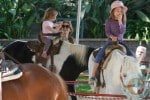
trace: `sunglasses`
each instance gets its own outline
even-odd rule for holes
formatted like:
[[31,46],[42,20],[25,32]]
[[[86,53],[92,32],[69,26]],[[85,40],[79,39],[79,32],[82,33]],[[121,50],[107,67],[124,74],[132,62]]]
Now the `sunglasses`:
[[62,25],[62,28],[66,28],[64,27],[69,28],[71,27],[68,25]]

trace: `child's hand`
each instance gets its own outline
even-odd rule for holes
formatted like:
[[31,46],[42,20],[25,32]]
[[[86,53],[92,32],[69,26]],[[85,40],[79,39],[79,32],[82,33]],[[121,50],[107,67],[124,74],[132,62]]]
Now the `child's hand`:
[[111,40],[113,41],[117,41],[117,37],[112,35],[110,35]]
[[117,37],[113,37],[112,40],[113,41],[117,41]]
[[62,26],[63,22],[64,21],[61,21],[54,23],[58,26]]
[[119,15],[118,18],[119,25],[123,24],[122,23],[122,15]]
[[62,22],[57,22],[56,24],[55,22],[55,26],[58,30],[59,29],[62,27]]
[[62,21],[59,21],[55,23],[59,24],[62,24],[64,22]]

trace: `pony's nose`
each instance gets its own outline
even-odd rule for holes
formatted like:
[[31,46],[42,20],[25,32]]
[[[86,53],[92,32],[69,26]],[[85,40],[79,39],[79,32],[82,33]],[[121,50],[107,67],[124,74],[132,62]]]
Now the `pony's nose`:
[[138,90],[138,94],[141,94],[142,93],[144,89],[142,88]]
[[123,77],[127,77],[127,75],[125,74],[123,74]]

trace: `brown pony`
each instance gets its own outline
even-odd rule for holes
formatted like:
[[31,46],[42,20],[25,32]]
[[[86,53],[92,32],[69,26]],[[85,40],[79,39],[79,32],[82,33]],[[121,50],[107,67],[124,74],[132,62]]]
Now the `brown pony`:
[[24,64],[20,65],[20,67],[21,71],[22,69],[23,75],[24,76],[20,76],[22,77],[18,79],[5,82],[2,83],[2,100],[68,100],[68,96],[66,88],[66,86],[61,78],[57,75],[53,73],[48,71],[44,68],[39,66],[40,65],[32,64]]

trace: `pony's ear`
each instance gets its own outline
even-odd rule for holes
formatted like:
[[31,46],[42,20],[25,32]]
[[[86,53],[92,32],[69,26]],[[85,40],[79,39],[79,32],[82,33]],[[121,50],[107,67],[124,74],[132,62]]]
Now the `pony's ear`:
[[5,57],[3,52],[0,52],[0,59],[4,59]]

